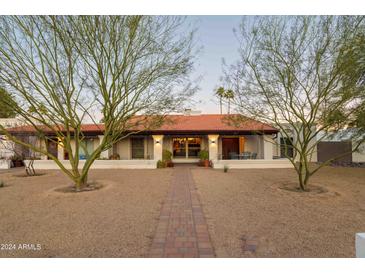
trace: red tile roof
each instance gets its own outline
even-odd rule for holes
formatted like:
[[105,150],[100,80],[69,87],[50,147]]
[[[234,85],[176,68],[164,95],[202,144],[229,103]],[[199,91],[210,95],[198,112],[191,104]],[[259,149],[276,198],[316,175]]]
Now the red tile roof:
[[[199,115],[168,115],[164,123],[161,127],[149,130],[149,132],[167,133],[172,132],[243,132],[254,131],[272,133],[278,132],[277,129],[267,124],[251,119],[246,119],[238,123],[233,121],[228,117],[241,117],[236,115],[204,114]],[[83,132],[98,132],[102,133],[104,129],[104,124],[85,124],[81,126]],[[36,130],[31,126],[21,126],[10,129],[12,133],[30,133]],[[51,133],[52,131],[46,128],[45,132]],[[133,130],[137,130],[135,127]]]

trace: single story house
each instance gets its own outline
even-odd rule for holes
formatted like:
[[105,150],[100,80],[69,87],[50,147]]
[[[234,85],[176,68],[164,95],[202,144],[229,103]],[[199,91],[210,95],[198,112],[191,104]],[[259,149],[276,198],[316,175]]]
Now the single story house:
[[[4,135],[1,135],[1,129],[0,131],[0,169],[8,169],[11,167],[11,163],[9,159],[13,157],[17,154],[16,147],[13,142],[9,141]],[[5,128],[10,128],[20,126],[23,124],[19,119],[15,118],[0,118],[0,125]]]
[[[248,120],[238,125],[230,122],[227,115],[211,114],[185,114],[183,115],[168,115],[169,122],[157,128],[133,134],[116,143],[110,150],[102,152],[100,159],[96,160],[92,168],[156,168],[157,161],[162,159],[162,150],[169,150],[172,154],[173,163],[194,163],[199,161],[198,155],[201,150],[208,150],[209,158],[213,164],[214,168],[222,168],[226,166],[233,168],[285,168],[292,167],[288,160],[280,158],[280,150],[275,143],[279,131],[270,125],[254,120]],[[104,124],[83,124],[82,128],[86,148],[90,153],[98,145],[104,136]],[[50,142],[47,147],[48,151],[62,161],[67,161],[68,157],[61,144]],[[37,155],[42,159],[35,161],[35,168],[57,168],[54,162],[43,155]],[[29,137],[35,134],[34,128],[27,126],[15,127],[13,134]],[[119,160],[107,160],[113,155],[117,155]],[[81,165],[86,154],[80,153]],[[52,132],[44,131],[51,139]]]

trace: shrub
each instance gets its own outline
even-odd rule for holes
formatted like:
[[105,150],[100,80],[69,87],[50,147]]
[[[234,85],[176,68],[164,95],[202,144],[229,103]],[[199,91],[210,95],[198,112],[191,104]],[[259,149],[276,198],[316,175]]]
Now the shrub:
[[172,153],[168,150],[163,150],[162,155],[162,160],[165,161],[171,161],[172,159]]
[[226,165],[224,165],[224,172],[227,173],[229,169],[230,168]]
[[5,185],[6,184],[2,181],[0,181],[0,188],[3,188]]
[[120,160],[120,155],[117,153],[115,153],[110,156],[109,157],[110,160]]
[[158,160],[157,164],[157,168],[165,168],[166,167],[166,163],[164,161]]
[[201,160],[208,160],[209,158],[209,152],[206,150],[201,150],[198,155]]

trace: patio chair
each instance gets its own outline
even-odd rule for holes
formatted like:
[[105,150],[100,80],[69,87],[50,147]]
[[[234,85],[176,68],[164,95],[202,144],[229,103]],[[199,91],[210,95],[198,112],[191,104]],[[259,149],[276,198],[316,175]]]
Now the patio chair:
[[247,160],[245,159],[250,159],[251,153],[252,152],[244,152],[242,155],[242,159]]
[[257,152],[256,154],[255,152],[251,154],[251,159],[256,159],[257,157]]

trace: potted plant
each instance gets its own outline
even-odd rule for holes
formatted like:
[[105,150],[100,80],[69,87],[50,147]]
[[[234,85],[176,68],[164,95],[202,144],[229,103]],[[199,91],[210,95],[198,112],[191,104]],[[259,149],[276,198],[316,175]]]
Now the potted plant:
[[157,168],[165,168],[166,167],[166,163],[164,161],[158,160],[157,163]]
[[109,156],[110,161],[111,160],[120,160],[120,155],[117,153],[115,153]]
[[174,165],[172,161],[172,153],[168,150],[163,150],[162,155],[162,159],[165,163],[166,167],[173,167]]
[[205,167],[209,167],[210,166],[209,157],[209,152],[206,150],[201,150],[198,155],[200,159],[201,165]]

